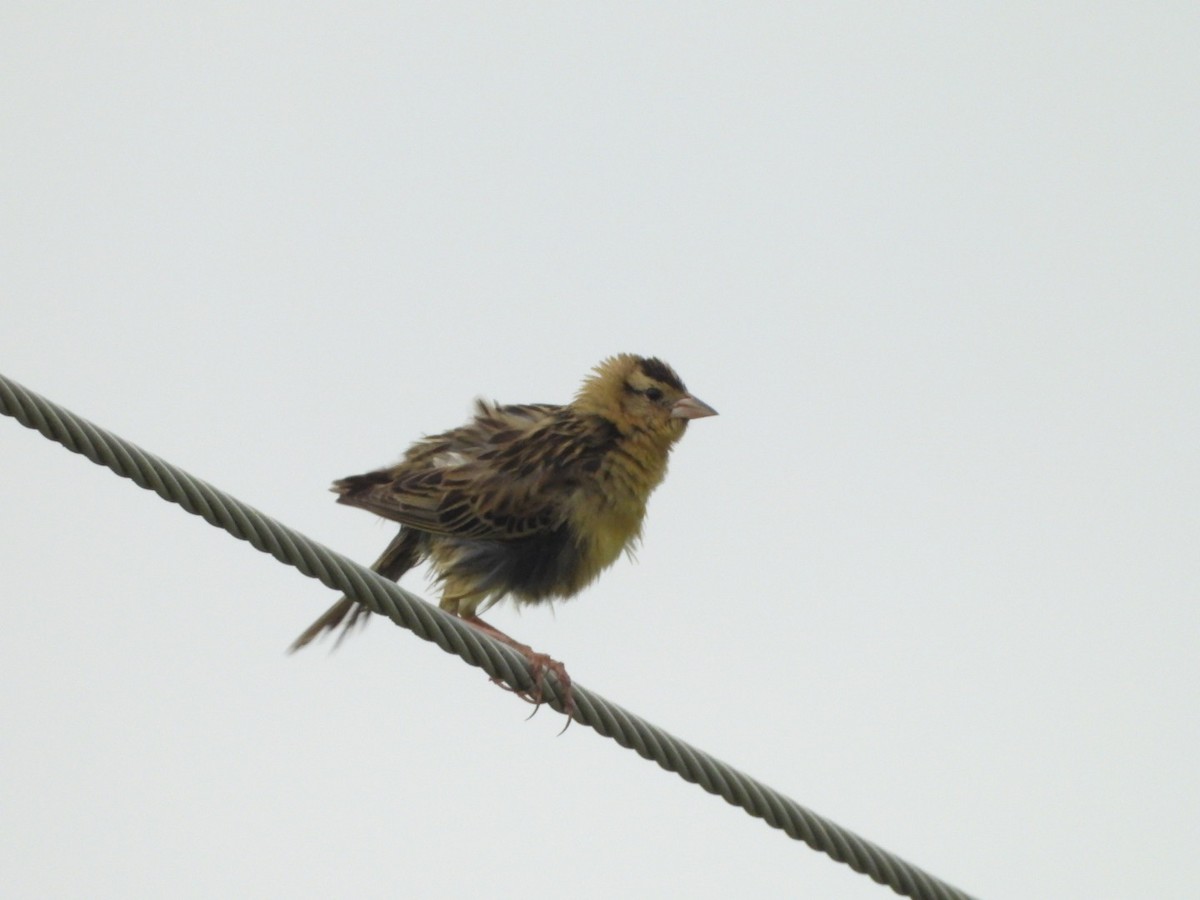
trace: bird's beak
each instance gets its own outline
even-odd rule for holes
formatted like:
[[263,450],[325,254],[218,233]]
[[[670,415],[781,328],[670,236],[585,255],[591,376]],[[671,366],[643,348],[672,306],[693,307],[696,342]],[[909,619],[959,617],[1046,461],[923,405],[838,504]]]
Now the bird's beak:
[[717,411],[702,401],[689,394],[685,394],[672,407],[670,416],[687,420],[718,415]]

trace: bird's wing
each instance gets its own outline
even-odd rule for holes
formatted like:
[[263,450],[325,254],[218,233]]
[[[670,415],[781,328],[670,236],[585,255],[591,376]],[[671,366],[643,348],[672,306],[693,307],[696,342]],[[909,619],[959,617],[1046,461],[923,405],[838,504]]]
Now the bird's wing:
[[340,503],[359,507],[425,532],[480,539],[514,540],[554,529],[565,520],[575,488],[596,468],[590,463],[604,452],[612,437],[602,420],[583,419],[565,408],[546,405],[500,407],[481,403],[475,420],[464,427],[419,441],[398,466],[335,482]]

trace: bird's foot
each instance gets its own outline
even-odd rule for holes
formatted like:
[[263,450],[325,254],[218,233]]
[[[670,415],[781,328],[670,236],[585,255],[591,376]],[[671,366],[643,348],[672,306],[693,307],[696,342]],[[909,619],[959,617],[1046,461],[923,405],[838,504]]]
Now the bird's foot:
[[577,711],[573,696],[571,679],[562,663],[546,654],[534,652],[529,647],[516,647],[531,664],[534,687],[530,690],[517,689],[497,677],[491,680],[506,690],[516,694],[534,707],[531,717],[544,702],[544,685],[547,672],[553,673],[558,685],[564,711],[568,718],[568,723]]
[[528,690],[515,687],[498,677],[491,677],[492,682],[534,705],[534,709],[530,716],[536,713],[545,700],[544,689],[547,673],[553,673],[557,683],[559,694],[567,721],[564,731],[576,714],[577,708],[573,696],[571,679],[562,663],[546,654],[534,651],[528,646],[512,638],[475,616],[462,617],[471,624],[517,650],[530,664],[532,670],[533,688]]

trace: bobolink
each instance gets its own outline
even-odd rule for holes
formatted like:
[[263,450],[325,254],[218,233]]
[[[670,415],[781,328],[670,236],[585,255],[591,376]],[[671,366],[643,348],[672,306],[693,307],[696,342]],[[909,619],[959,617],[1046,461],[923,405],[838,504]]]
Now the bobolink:
[[[399,532],[372,568],[395,581],[416,564],[428,560],[441,587],[440,607],[512,645],[531,660],[538,680],[546,668],[553,668],[569,695],[569,681],[561,665],[491,627],[476,614],[507,595],[520,604],[574,596],[639,540],[648,497],[665,476],[669,453],[691,419],[714,415],[716,411],[688,393],[675,371],[658,359],[622,354],[599,363],[569,404],[499,405],[478,400],[474,419],[464,426],[417,441],[395,466],[334,482],[339,503],[360,507],[402,524]],[[343,596],[293,643],[293,651],[343,624],[340,640],[371,611]]]

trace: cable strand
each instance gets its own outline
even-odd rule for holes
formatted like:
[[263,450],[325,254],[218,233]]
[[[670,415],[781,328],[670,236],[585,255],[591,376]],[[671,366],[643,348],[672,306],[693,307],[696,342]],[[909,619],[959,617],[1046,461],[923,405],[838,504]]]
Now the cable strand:
[[[520,691],[534,688],[530,665],[518,652],[432,605],[375,572],[336,553],[163,460],[77,416],[0,374],[0,411],[29,428],[192,513],[259,550],[338,591]],[[577,684],[572,687],[577,721],[712,794],[901,895],[926,900],[970,900],[969,895],[811,811],[787,797]],[[546,703],[563,713],[562,689],[550,672],[542,689]]]

